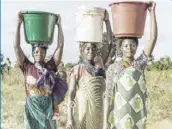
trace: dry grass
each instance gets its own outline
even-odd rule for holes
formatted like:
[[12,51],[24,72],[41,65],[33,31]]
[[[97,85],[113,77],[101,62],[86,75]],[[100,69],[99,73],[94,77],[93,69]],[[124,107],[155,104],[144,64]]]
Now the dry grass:
[[153,72],[148,72],[146,73],[147,83],[148,90],[149,102],[148,122],[151,123],[153,122],[162,120],[167,119],[172,120],[172,110],[171,106],[172,102],[172,72],[170,71],[161,71],[163,72],[151,71]]
[[[19,69],[13,69],[13,71],[11,71],[10,75],[6,75],[3,81],[2,82],[2,129],[23,129],[24,127],[23,119],[24,101],[25,94],[24,89],[24,83],[23,81],[24,79]],[[172,102],[172,72],[170,71],[159,72],[155,71],[150,71],[152,72],[146,72],[147,85],[148,89],[148,93],[150,102],[149,103],[148,124],[154,123],[154,122],[163,120],[165,119],[172,120],[172,110],[171,106]],[[63,129],[65,125],[66,121],[66,98],[65,100],[60,106],[61,112],[61,117],[58,123],[58,127],[61,126],[61,129]]]

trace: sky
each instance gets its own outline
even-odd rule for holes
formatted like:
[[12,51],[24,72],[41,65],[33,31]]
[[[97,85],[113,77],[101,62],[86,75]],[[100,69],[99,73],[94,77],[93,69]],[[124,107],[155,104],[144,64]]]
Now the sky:
[[[82,5],[91,6],[95,6],[105,8],[108,10],[110,16],[110,20],[112,20],[111,11],[110,7],[108,6],[112,1],[107,0],[105,1],[60,1],[50,0],[52,1],[44,0],[32,0],[26,1],[28,0],[23,1],[11,0],[2,0],[1,3],[1,52],[6,56],[4,57],[9,57],[12,62],[16,61],[13,45],[15,34],[17,23],[17,17],[18,11],[30,10],[45,11],[60,14],[62,19],[62,26],[64,33],[64,50],[62,59],[65,63],[70,62],[74,62],[78,61],[79,53],[78,44],[75,40],[75,32],[76,24],[75,20],[76,16],[77,8]],[[172,0],[156,0],[157,5],[156,9],[156,13],[158,26],[158,38],[157,43],[155,49],[153,53],[155,59],[159,59],[161,57],[166,56],[170,56],[172,59],[172,16],[171,18],[172,10]],[[150,26],[149,19],[149,13],[148,11],[145,27],[144,34],[140,41],[140,42],[137,54],[138,56],[142,50],[149,39],[150,32],[149,30]],[[21,27],[21,46],[23,50],[26,55],[31,55],[31,46],[25,42],[24,32],[23,24]],[[47,55],[53,54],[57,44],[57,27],[55,28],[54,39],[53,44],[49,48]]]

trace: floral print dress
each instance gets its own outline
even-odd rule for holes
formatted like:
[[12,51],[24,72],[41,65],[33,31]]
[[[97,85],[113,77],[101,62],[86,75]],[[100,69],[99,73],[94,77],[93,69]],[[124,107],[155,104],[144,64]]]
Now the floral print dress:
[[[31,62],[26,58],[24,60],[23,66],[21,66],[21,69],[24,75],[25,79],[25,89],[26,93],[25,102],[24,113],[25,113],[24,117],[25,129],[56,129],[56,121],[52,119],[59,115],[58,106],[58,102],[56,98],[60,98],[62,96],[64,97],[66,91],[67,91],[65,82],[61,81],[60,78],[55,77],[55,72],[57,71],[55,63],[52,57],[47,63],[43,64],[43,68],[39,67]],[[59,87],[60,89],[62,85],[63,92],[62,89],[60,92]]]

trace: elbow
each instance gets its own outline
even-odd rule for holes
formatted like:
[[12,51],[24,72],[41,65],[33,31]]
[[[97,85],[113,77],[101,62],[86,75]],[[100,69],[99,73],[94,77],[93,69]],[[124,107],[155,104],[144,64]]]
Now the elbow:
[[62,50],[64,46],[64,41],[63,40],[59,46]]
[[154,43],[157,41],[157,34],[153,35],[152,35],[150,40],[153,44]]
[[20,48],[20,47],[19,43],[16,43],[16,41],[13,45],[14,48],[16,49]]
[[60,61],[59,60],[55,60],[55,63],[57,67],[60,65]]
[[63,49],[64,45],[64,41],[58,41],[58,44],[57,49]]
[[150,43],[154,43],[152,44],[156,43],[157,39],[157,37],[152,38],[150,41],[152,42]]
[[14,45],[14,50],[17,51],[20,49],[20,46],[16,45]]

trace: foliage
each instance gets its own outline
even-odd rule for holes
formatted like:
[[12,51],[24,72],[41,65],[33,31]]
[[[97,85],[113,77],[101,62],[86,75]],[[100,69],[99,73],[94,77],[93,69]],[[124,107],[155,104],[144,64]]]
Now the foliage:
[[172,68],[172,62],[170,58],[171,57],[166,56],[161,58],[159,59],[161,60],[153,61],[148,67],[148,69],[151,70],[156,70],[160,71],[167,70],[171,70]]

